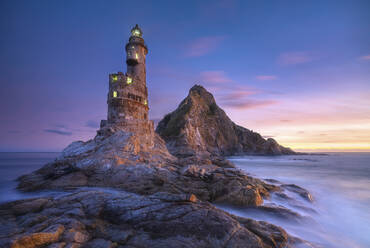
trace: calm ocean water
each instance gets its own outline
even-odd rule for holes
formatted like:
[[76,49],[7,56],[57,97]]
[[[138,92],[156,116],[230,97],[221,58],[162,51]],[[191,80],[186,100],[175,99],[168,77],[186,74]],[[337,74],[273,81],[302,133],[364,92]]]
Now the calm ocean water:
[[[247,208],[237,208],[226,206],[218,206],[237,215],[268,221],[281,226],[286,229],[289,233],[325,247],[365,248],[370,247],[370,153],[334,153],[327,156],[313,155],[269,157],[257,156],[231,157],[230,159],[240,168],[250,174],[259,178],[279,180],[284,183],[292,183],[304,187],[312,193],[314,200],[312,204],[297,198],[296,201],[305,206],[314,209],[316,213],[297,208],[283,201],[273,198],[265,203],[280,205],[295,211],[314,220],[305,222],[295,223],[256,212]],[[15,190],[16,184],[15,179],[21,175],[32,172],[57,157],[59,153],[0,153],[0,202],[7,201],[48,194],[58,194],[62,192],[51,192],[21,193]]]
[[45,164],[54,160],[60,153],[0,153],[0,202],[15,200],[24,198],[28,198],[51,193],[52,192],[25,193],[21,193],[15,189],[17,184],[15,180],[20,176],[31,172],[41,167]]

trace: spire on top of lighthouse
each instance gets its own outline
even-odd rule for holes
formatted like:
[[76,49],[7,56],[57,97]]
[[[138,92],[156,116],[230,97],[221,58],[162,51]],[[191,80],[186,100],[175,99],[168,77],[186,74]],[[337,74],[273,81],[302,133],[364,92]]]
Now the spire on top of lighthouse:
[[142,31],[140,27],[139,28],[138,24],[136,24],[135,27],[132,28],[131,31],[132,36],[141,37],[142,37],[143,32]]

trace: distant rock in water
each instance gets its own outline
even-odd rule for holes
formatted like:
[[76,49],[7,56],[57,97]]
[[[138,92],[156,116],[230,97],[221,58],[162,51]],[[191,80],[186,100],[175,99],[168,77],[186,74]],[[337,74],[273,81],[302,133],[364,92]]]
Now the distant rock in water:
[[158,124],[156,131],[166,142],[169,150],[172,154],[180,157],[184,157],[196,155],[205,155],[209,154],[216,155],[239,155],[244,154],[267,155],[273,155],[296,154],[291,149],[279,145],[274,139],[270,138],[266,140],[259,134],[240,126],[236,125],[216,103],[213,95],[200,85],[196,85],[191,88],[187,97],[183,100],[175,111],[166,115]]

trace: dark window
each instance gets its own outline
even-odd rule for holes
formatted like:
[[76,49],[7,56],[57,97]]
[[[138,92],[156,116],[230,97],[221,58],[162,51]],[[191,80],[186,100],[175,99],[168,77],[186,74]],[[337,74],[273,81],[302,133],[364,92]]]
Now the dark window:
[[141,102],[142,101],[142,97],[140,96],[138,96],[134,94],[128,93],[128,98],[132,99],[136,101],[140,101]]

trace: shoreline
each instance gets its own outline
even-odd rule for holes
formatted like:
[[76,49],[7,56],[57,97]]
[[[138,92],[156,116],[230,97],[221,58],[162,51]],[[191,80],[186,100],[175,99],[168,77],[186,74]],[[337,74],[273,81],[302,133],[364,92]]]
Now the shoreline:
[[[299,170],[296,171],[292,168],[305,168],[310,171],[310,164],[315,166],[318,170],[322,166],[322,162],[320,162],[319,167],[309,160],[295,160],[291,159],[291,156],[284,156],[283,160],[290,162],[283,166],[278,165],[282,163],[277,157],[265,156],[247,156],[248,165],[247,170],[248,174],[252,174],[254,178],[263,180],[269,182],[275,182],[268,179],[268,178],[274,178],[284,174],[284,171],[288,170],[298,175],[300,174]],[[285,210],[286,209],[278,209],[282,213],[280,214],[273,209],[269,208],[262,209],[268,214],[264,214],[264,213],[254,207],[239,207],[235,206],[228,209],[224,209],[218,205],[220,203],[211,203],[216,206],[216,207],[228,212],[242,217],[251,218],[260,221],[267,221],[276,225],[281,226],[291,234],[292,228],[290,223],[289,218],[298,218],[297,221],[301,218],[293,213]],[[312,193],[315,199],[314,205],[312,206],[314,210],[319,212],[321,216],[325,213],[322,208],[322,204],[330,203],[333,196],[328,199],[324,196],[322,192],[318,192],[315,189]],[[268,206],[273,203],[284,203],[283,206],[289,202],[284,199],[281,199],[277,202],[276,201],[277,197],[273,194],[271,200],[264,199],[264,205]],[[97,188],[91,187],[82,189],[91,191],[95,190],[102,191],[116,190],[106,187]],[[79,189],[77,187],[71,191],[59,191],[56,197],[60,198],[60,195],[68,194],[72,194]],[[292,233],[294,236],[302,238],[302,235],[312,235],[307,233],[307,229],[300,230],[300,233],[294,232]],[[264,169],[260,166],[267,163],[265,159],[269,161],[280,161],[278,164],[272,164]],[[329,159],[342,160],[343,155],[341,156],[323,156],[322,158],[326,160]],[[303,187],[305,186],[301,184],[296,180],[300,177],[294,177],[294,180],[297,186]],[[242,165],[238,166],[238,162],[234,162],[238,170],[243,170]],[[256,174],[255,169],[263,169]],[[286,181],[283,180],[282,183],[288,184],[290,180]],[[315,185],[314,180],[311,186],[310,189]],[[329,232],[334,230],[328,229],[323,229]],[[307,209],[301,209],[298,213],[301,211],[307,211]],[[279,174],[275,174],[275,171],[279,171]],[[46,195],[51,191],[45,191]],[[269,177],[269,174],[275,176],[273,177]],[[229,205],[226,204],[226,208],[231,206]],[[345,154],[347,157],[351,155]],[[248,158],[253,158],[250,161]],[[287,214],[287,217],[282,217]],[[276,216],[283,216],[277,218]],[[265,173],[264,171],[268,172],[270,173]],[[35,198],[32,195],[31,198]],[[3,201],[0,205],[3,205]],[[258,160],[253,160],[254,158]],[[264,160],[259,160],[260,158]],[[46,196],[41,196],[42,198]],[[312,214],[317,215],[312,212]],[[250,165],[253,165],[251,168]],[[271,169],[275,170],[270,171]],[[364,156],[360,156],[359,158]]]

